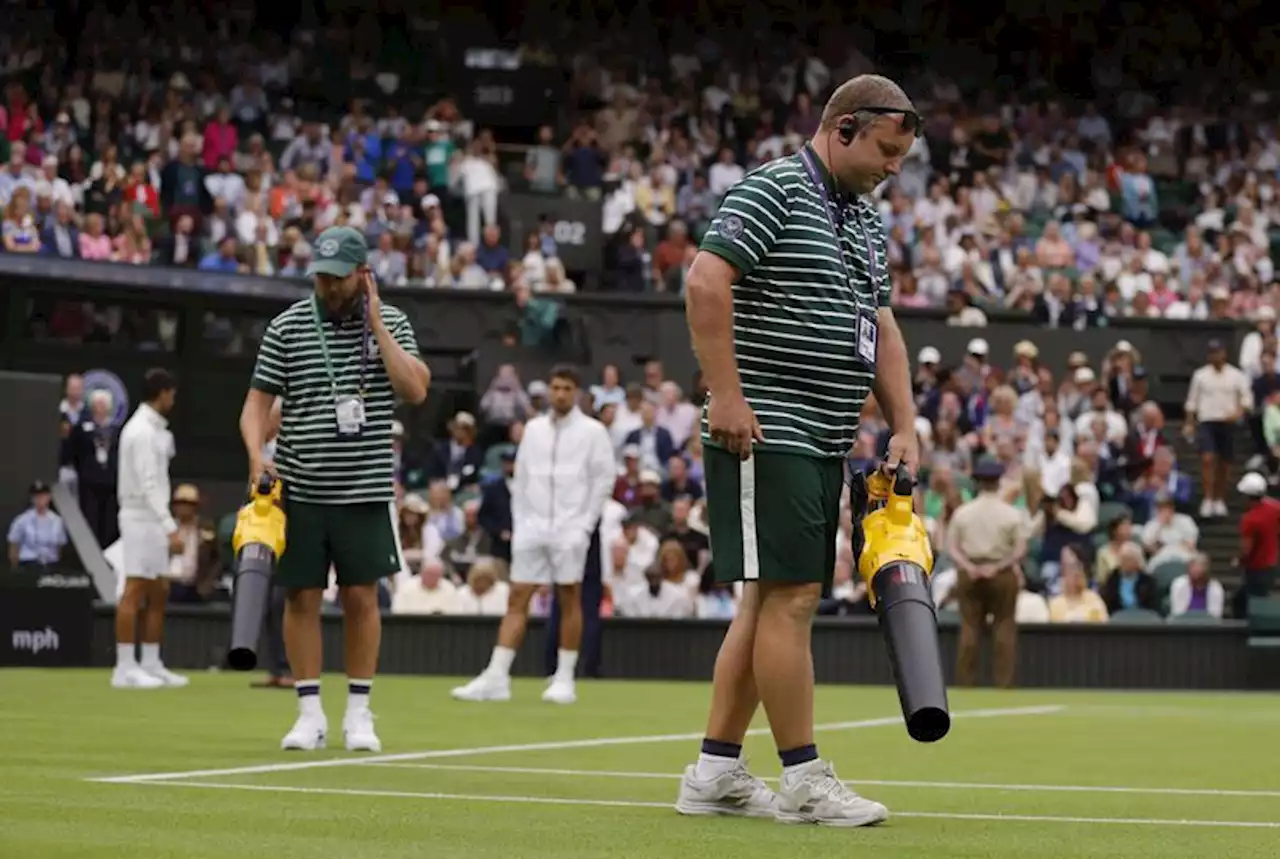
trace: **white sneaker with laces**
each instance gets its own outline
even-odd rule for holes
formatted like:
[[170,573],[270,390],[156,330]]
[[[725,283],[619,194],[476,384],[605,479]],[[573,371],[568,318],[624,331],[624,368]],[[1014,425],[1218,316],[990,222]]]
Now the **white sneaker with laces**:
[[784,771],[778,792],[779,808],[775,818],[782,823],[810,823],[840,827],[854,827],[877,824],[886,820],[890,814],[883,804],[863,798],[840,782],[830,764],[819,759],[804,765],[789,773]]
[[116,666],[112,675],[111,682],[112,688],[123,689],[154,689],[164,687],[164,681],[143,670],[140,666],[132,665],[130,666]]
[[775,817],[779,811],[778,796],[763,781],[750,773],[745,760],[739,760],[733,768],[722,772],[710,779],[699,779],[696,774],[697,765],[689,765],[684,771],[675,807],[678,813],[685,815],[708,816]]
[[1206,519],[1213,516],[1215,507],[1212,500],[1208,499],[1204,499],[1199,508],[1199,518]]
[[576,688],[574,679],[553,678],[542,694],[541,699],[546,702],[564,705],[576,703]]
[[158,665],[142,666],[142,670],[161,681],[164,686],[177,688],[189,685],[189,678],[171,671],[162,664]]
[[374,729],[374,714],[367,707],[355,710],[348,711],[344,719],[343,729],[345,746],[348,751],[381,752],[381,743]]
[[511,697],[510,678],[486,673],[482,674],[463,686],[453,689],[451,693],[452,697],[458,700],[478,702],[485,701],[509,701]]
[[325,748],[327,731],[327,721],[323,715],[317,716],[306,714],[300,714],[297,720],[287,735],[282,739],[281,746],[282,750],[312,751]]
[[1213,515],[1224,518],[1228,516],[1229,514],[1225,501],[1221,500],[1216,500],[1214,503]]

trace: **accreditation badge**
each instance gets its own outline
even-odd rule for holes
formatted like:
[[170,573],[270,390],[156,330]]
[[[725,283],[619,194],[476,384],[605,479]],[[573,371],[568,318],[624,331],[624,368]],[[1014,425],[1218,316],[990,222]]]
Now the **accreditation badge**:
[[874,366],[877,358],[878,330],[878,323],[876,317],[865,310],[861,310],[858,315],[857,352],[860,359],[868,365]]
[[363,400],[357,396],[341,396],[335,400],[335,413],[338,432],[339,436],[351,437],[360,435],[365,424],[366,417]]

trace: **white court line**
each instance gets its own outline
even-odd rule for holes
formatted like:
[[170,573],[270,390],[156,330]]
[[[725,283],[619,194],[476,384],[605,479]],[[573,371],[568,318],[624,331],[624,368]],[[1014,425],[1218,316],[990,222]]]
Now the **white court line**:
[[[843,779],[845,783],[851,785],[935,789],[982,790],[1016,792],[1056,792],[1221,797],[1243,797],[1280,798],[1280,790],[1157,788],[1118,786],[1014,784],[926,781]],[[369,766],[394,768],[505,774],[549,775],[553,776],[677,780],[683,777],[678,773],[634,772],[498,766],[407,763],[374,763]],[[777,782],[777,778],[763,778],[767,782]]]
[[[469,802],[636,808],[672,810],[672,803],[645,801],[469,794],[436,793],[361,789],[258,785],[246,784],[151,780],[142,784],[187,788],[369,797],[459,801]],[[948,820],[998,822],[1036,822],[1097,825],[1176,826],[1225,828],[1280,829],[1280,822],[1257,821],[1124,818],[934,812],[891,812],[891,818],[927,818]]]
[[[445,749],[374,756],[331,758],[293,763],[278,763],[229,768],[91,778],[85,781],[103,783],[128,784],[198,778],[285,772],[323,768],[461,757],[488,754],[562,750],[701,740],[705,732],[602,738],[455,749]],[[1063,705],[1043,705],[1016,708],[984,709],[951,713],[953,719],[1055,714],[1064,710]],[[816,725],[815,731],[833,731],[897,725],[902,723],[901,715],[887,717]],[[748,737],[770,734],[768,727],[747,731]]]

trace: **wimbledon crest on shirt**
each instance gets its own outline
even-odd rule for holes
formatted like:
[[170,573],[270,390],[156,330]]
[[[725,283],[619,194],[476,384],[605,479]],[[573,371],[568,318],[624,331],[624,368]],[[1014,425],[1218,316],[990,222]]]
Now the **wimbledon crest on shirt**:
[[727,214],[719,223],[716,229],[717,233],[727,240],[734,241],[740,237],[744,232],[745,226],[742,219],[738,215],[732,214]]

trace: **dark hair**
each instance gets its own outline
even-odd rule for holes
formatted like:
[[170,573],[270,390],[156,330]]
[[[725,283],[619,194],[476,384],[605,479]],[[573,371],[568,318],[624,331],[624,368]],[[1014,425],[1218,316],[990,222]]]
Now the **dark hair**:
[[559,364],[553,367],[548,377],[552,380],[561,379],[572,382],[575,387],[581,387],[581,380],[580,375],[577,370],[573,366],[565,364]]
[[162,394],[168,391],[176,389],[177,385],[175,377],[168,371],[162,368],[151,368],[144,374],[142,389],[142,400],[149,403],[155,401]]

